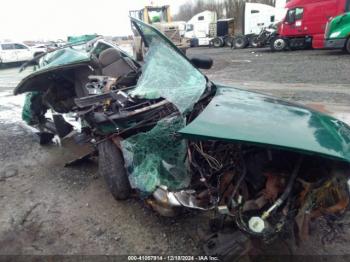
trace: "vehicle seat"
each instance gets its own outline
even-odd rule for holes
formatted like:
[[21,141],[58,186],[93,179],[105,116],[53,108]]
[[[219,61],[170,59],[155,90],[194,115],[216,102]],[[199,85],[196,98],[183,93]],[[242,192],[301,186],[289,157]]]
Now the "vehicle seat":
[[136,71],[122,58],[122,54],[117,50],[113,48],[109,48],[103,51],[102,51],[99,57],[99,61],[101,65],[102,69],[102,75],[108,76],[111,77],[118,78],[127,74]]

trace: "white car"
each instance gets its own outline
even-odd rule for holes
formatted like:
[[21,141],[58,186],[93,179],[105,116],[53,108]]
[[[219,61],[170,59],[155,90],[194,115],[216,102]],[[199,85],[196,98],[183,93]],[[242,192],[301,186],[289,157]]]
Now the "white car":
[[5,63],[19,62],[28,61],[32,59],[36,56],[45,52],[46,52],[46,48],[42,48],[30,47],[22,43],[12,42],[7,42],[5,43],[0,43],[0,64]]

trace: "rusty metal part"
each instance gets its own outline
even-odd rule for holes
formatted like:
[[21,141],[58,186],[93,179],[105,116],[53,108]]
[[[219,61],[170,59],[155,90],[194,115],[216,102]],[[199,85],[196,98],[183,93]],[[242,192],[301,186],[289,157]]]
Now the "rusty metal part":
[[275,201],[280,193],[283,191],[285,184],[285,178],[280,174],[275,174],[270,172],[266,172],[264,175],[266,176],[266,180],[265,187],[258,195],[257,199],[252,199],[245,202],[243,208],[242,207],[243,212],[245,212],[249,210],[257,210],[263,208],[267,203]]
[[231,172],[225,172],[220,178],[220,185],[219,189],[221,196],[220,202],[219,203],[220,205],[227,204],[231,196],[234,189],[234,185],[232,182],[235,175],[235,173]]
[[328,214],[340,213],[344,212],[349,203],[349,197],[348,193],[346,189],[346,183],[345,179],[342,179],[337,177],[333,177],[333,178],[324,183],[322,186],[310,192],[310,196],[311,200],[314,204],[314,207],[311,212],[311,217],[312,219]]
[[260,209],[268,203],[268,200],[264,197],[266,196],[262,195],[256,199],[249,200],[244,203],[242,210],[244,212],[251,210],[258,210]]
[[263,190],[263,194],[266,200],[271,201],[271,202],[276,200],[279,194],[282,192],[285,185],[285,180],[282,176],[270,173],[265,173],[264,175],[266,176],[267,180],[266,179],[265,189]]
[[309,228],[311,219],[310,212],[310,211],[306,210],[308,211],[303,211],[299,212],[295,218],[296,223],[298,227],[299,232],[298,233],[299,239],[302,241],[306,241],[309,237]]
[[268,218],[272,212],[282,205],[285,200],[286,200],[290,193],[294,184],[296,178],[300,170],[303,159],[303,157],[304,156],[300,155],[295,166],[293,171],[289,178],[289,180],[283,193],[282,194],[269,209],[264,212],[261,217],[264,220]]
[[309,233],[309,225],[311,221],[317,218],[336,214],[340,214],[344,213],[350,201],[348,192],[347,187],[347,181],[345,177],[340,177],[334,176],[319,187],[315,188],[310,183],[302,182],[304,189],[299,195],[299,199],[301,207],[295,219],[299,230],[299,236],[300,240],[304,240],[308,239]]

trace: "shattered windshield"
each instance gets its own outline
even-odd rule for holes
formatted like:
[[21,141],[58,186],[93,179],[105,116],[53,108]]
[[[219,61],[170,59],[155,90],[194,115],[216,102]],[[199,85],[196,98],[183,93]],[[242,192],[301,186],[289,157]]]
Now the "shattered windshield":
[[155,29],[136,20],[133,20],[135,25],[143,36],[149,49],[145,58],[145,64],[142,69],[142,74],[138,81],[136,87],[130,94],[135,97],[150,99],[164,98],[175,105],[178,109],[180,113],[171,115],[163,119],[156,124],[154,128],[147,132],[143,132],[130,137],[121,142],[122,149],[127,169],[129,172],[129,179],[132,187],[138,189],[146,194],[154,191],[158,186],[162,185],[174,190],[183,188],[188,186],[190,182],[190,175],[187,171],[186,158],[186,143],[175,134],[185,126],[185,114],[192,109],[194,105],[199,99],[205,90],[206,86],[206,79],[164,36]]
[[137,20],[133,20],[140,31],[149,48],[148,52],[145,59],[145,64],[142,71],[142,75],[139,80],[137,86],[133,91],[131,95],[149,99],[164,98],[176,105],[180,112],[183,113],[191,109],[195,102],[199,100],[205,89],[206,85],[206,80],[203,74],[198,71],[180,52],[169,40],[155,29]]

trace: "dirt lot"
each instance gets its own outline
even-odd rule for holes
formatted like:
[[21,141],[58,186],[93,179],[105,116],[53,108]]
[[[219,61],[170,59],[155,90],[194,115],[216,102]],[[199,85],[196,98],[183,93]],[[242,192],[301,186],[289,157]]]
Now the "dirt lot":
[[[170,219],[161,217],[145,207],[141,200],[133,199],[123,202],[116,202],[109,192],[102,178],[97,175],[97,167],[95,162],[75,168],[64,168],[64,164],[71,156],[59,146],[50,146],[40,147],[35,140],[31,130],[21,121],[20,111],[24,96],[13,97],[11,90],[21,77],[16,72],[17,68],[0,70],[0,249],[0,254],[181,254],[202,254],[200,247],[197,243],[196,235],[197,225],[202,224],[206,226],[206,215],[193,212],[186,213],[179,217]],[[264,49],[260,50],[249,49],[243,50],[198,48],[189,50],[189,55],[204,54],[214,58],[215,67],[207,72],[209,78],[218,82],[276,95],[294,101],[310,105],[329,112],[350,124],[350,85],[348,81],[350,69],[349,56],[337,51],[299,51],[283,53],[271,53]],[[321,234],[317,234],[302,248],[295,249],[298,253],[339,254],[350,254],[350,227],[345,227],[343,236],[323,246],[320,242]],[[319,232],[327,232],[320,225]]]

